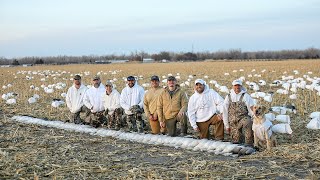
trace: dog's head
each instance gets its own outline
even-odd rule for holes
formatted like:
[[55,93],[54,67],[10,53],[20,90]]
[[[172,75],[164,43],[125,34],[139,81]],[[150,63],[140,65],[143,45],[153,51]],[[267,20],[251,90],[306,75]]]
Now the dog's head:
[[266,112],[267,108],[265,106],[259,105],[255,105],[253,108],[253,112],[255,116],[259,117],[263,117]]
[[259,105],[255,105],[253,108],[254,117],[253,119],[253,123],[256,124],[263,124],[265,121],[264,115],[266,112],[267,108],[264,106]]

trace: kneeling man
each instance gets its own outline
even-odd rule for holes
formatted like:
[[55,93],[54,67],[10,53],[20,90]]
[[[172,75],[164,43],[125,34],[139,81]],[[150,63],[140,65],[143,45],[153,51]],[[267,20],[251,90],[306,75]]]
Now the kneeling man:
[[193,128],[195,132],[200,132],[200,139],[209,138],[209,126],[212,125],[214,126],[214,139],[219,140],[224,140],[224,126],[220,112],[222,112],[223,108],[224,99],[215,91],[213,89],[209,89],[209,85],[206,85],[205,81],[201,79],[197,79],[195,82],[195,92],[190,98],[188,105],[188,115],[190,123]]

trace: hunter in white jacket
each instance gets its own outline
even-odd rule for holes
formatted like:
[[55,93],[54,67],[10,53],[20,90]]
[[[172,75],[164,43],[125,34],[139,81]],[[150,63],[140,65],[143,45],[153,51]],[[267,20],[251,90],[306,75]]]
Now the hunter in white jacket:
[[[96,113],[99,112],[104,111],[104,106],[102,97],[105,92],[105,88],[103,84],[100,82],[98,86],[97,84],[97,87],[93,86],[86,91],[86,94],[84,98],[84,103],[87,108],[91,110],[92,113]],[[100,81],[100,77],[99,80]]]
[[127,115],[126,119],[128,126],[129,130],[141,133],[144,131],[144,122],[142,118],[144,94],[145,92],[143,88],[137,84],[135,79],[133,76],[129,76],[128,78],[127,76],[127,83],[126,87],[122,90],[120,98],[120,104],[121,106],[124,110],[126,115]]
[[75,88],[77,87],[74,85],[69,88],[67,92],[66,101],[67,106],[69,109],[71,113],[75,113],[79,112],[84,104],[83,100],[86,92],[88,88],[85,85],[81,84],[79,88]]
[[195,93],[190,97],[188,105],[188,115],[190,123],[193,128],[196,132],[200,132],[200,138],[208,138],[208,129],[210,125],[215,125],[215,138],[220,140],[223,139],[223,122],[220,113],[222,113],[223,107],[223,103],[224,99],[215,91],[213,89],[209,89],[209,86],[201,79],[197,79],[195,82]]
[[109,112],[107,113],[110,115],[112,115],[113,114],[115,109],[117,108],[121,108],[120,103],[120,94],[117,90],[113,88],[110,94],[104,93],[102,98],[103,98],[104,105],[104,109]]
[[128,83],[126,86],[126,87],[122,90],[120,98],[120,103],[121,107],[125,110],[125,114],[130,115],[134,114],[129,110],[133,105],[139,105],[140,108],[143,108],[143,100],[145,91],[144,90],[142,87],[135,83],[133,87],[129,87]]
[[79,75],[75,75],[74,78],[73,82],[74,84],[68,90],[66,98],[66,103],[71,113],[71,121],[72,121],[77,124],[83,123],[80,117],[80,112],[86,112],[84,113],[88,114],[88,109],[84,106],[84,102],[83,101],[86,91],[88,88],[84,85],[81,82],[81,76]]

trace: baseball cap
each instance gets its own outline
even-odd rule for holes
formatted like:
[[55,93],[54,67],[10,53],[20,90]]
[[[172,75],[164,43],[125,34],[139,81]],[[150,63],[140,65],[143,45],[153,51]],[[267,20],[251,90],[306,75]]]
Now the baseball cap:
[[167,79],[167,81],[176,81],[176,78],[173,76],[169,76]]
[[100,80],[100,77],[97,75],[96,75],[91,79],[94,80]]
[[73,79],[76,80],[81,80],[81,76],[79,75],[75,75]]
[[128,76],[127,79],[127,81],[135,81],[135,78],[132,76]]
[[109,86],[113,87],[113,85],[111,81],[107,80],[105,86]]
[[232,85],[241,85],[242,87],[242,81],[238,79],[239,80],[234,80],[232,83]]
[[151,78],[151,82],[153,80],[160,81],[159,77],[155,75],[154,74]]

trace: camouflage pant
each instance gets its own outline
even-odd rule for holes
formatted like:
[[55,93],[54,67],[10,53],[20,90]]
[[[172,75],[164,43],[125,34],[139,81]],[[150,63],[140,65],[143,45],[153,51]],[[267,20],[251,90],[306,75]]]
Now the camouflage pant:
[[79,112],[73,113],[72,112],[70,116],[71,122],[74,122],[75,124],[79,124],[83,123],[83,121],[80,117],[80,113],[82,112],[86,113],[86,117],[87,116],[90,114],[90,110],[85,106],[82,106]]
[[109,114],[106,115],[108,124],[108,128],[116,128],[114,129],[119,130],[122,126],[123,128],[122,122],[122,118],[123,110],[120,108],[116,108],[118,109],[115,109],[113,113],[111,115]]
[[129,130],[130,131],[132,131],[142,133],[144,132],[144,126],[145,126],[144,122],[142,118],[142,114],[140,113],[135,113],[137,114],[127,115],[126,120]]
[[245,116],[238,121],[233,121],[230,123],[231,129],[231,135],[233,142],[240,143],[244,142],[247,145],[253,145],[253,139],[252,122],[250,117],[249,116]]
[[103,112],[105,111],[99,111],[101,112],[91,113],[87,116],[85,120],[86,124],[88,124],[96,128],[106,123],[106,119]]
[[[188,116],[184,115],[181,117],[176,116],[175,118],[165,120],[166,128],[161,132],[167,132],[168,135],[173,137],[178,135],[181,134],[183,136],[187,134],[187,117]],[[177,131],[177,124],[179,124],[178,127],[180,127],[179,131],[181,132]]]

